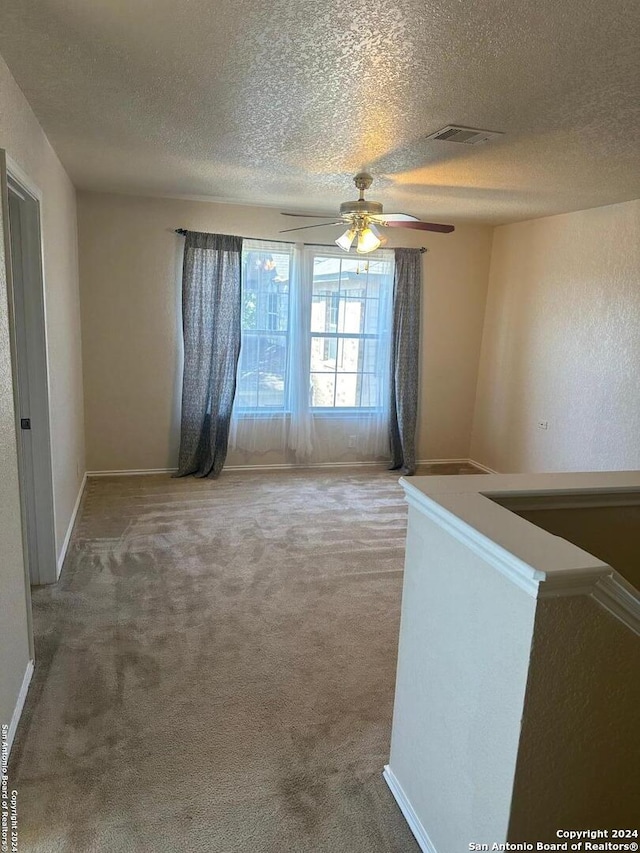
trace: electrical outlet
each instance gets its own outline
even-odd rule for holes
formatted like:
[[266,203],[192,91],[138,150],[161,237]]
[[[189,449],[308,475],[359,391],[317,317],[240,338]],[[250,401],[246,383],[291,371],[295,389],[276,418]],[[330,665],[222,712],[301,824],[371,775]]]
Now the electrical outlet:
[[356,448],[357,444],[357,436],[355,435],[350,435],[348,441],[348,449],[352,449]]
[[549,425],[547,420],[538,420],[537,423],[537,428],[541,430],[548,430]]

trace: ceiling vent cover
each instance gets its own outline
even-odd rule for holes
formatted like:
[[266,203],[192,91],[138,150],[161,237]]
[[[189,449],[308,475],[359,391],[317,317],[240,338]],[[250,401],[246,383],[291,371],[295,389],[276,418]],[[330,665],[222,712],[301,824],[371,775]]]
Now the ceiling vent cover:
[[460,143],[470,145],[482,144],[493,138],[505,135],[501,132],[477,129],[460,126],[449,125],[427,136],[426,139]]

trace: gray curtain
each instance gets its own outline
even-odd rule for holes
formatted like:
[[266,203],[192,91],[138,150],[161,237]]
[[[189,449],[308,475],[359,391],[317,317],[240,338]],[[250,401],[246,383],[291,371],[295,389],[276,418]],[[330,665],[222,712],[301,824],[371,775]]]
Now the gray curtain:
[[421,279],[422,263],[420,249],[395,249],[395,267],[391,351],[391,384],[390,425],[391,469],[402,469],[402,474],[409,475],[415,474],[416,460],[415,440],[417,423],[420,315]]
[[226,459],[231,414],[236,388],[236,374],[241,340],[241,263],[242,237],[192,232],[186,232],[183,268],[182,303],[184,350],[184,363],[180,446],[177,476],[218,477]]

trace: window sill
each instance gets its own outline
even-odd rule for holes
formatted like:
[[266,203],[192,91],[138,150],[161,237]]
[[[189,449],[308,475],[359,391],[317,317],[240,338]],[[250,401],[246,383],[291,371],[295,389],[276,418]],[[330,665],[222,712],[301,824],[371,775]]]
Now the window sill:
[[[338,407],[336,408],[318,408],[311,409],[311,415],[315,418],[326,418],[330,419],[370,417],[378,416],[383,414],[383,409]],[[290,418],[292,414],[290,411],[278,410],[269,411],[267,410],[256,410],[254,411],[242,411],[233,413],[233,418],[237,419],[256,420],[272,420],[279,417],[284,418]]]

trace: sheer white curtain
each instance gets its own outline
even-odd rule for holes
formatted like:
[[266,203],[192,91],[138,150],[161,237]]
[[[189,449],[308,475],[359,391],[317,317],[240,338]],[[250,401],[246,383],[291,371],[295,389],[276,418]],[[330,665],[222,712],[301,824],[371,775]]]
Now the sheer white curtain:
[[297,280],[297,253],[293,244],[253,240],[245,240],[243,245],[242,266],[242,314],[241,345],[237,376],[237,387],[230,429],[230,449],[252,455],[261,455],[280,452],[287,446],[290,416],[291,335],[300,288],[294,285]]
[[279,454],[283,460],[312,463],[389,458],[390,347],[394,252],[382,250],[364,257],[348,255],[334,247],[293,245],[245,239],[243,255],[243,296],[242,341],[238,373],[238,389],[232,418],[230,447],[251,457]]

